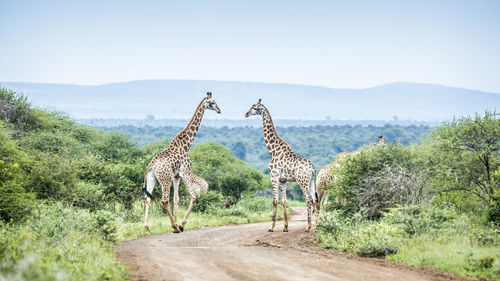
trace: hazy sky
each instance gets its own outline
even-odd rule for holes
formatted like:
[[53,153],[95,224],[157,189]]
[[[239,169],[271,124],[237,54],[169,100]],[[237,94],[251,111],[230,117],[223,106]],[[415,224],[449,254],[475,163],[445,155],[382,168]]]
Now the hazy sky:
[[294,83],[327,86],[337,88],[363,88],[399,81],[434,83],[500,93],[500,1],[437,1],[254,1],[78,1],[0,1],[0,81],[53,82],[60,83],[95,84],[144,79],[195,79]]

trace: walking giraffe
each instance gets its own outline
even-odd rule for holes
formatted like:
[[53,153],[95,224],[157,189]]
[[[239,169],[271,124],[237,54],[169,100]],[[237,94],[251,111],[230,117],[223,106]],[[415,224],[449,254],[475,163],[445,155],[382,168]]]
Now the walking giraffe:
[[[360,151],[356,151],[354,152],[343,152],[337,155],[334,161],[322,167],[319,172],[316,180],[316,184],[318,197],[318,209],[324,207],[328,202],[329,192],[325,190],[328,185],[339,178],[339,174],[333,170],[340,168],[342,162],[347,158],[356,155],[360,153]],[[383,137],[384,136],[379,136],[379,142],[371,145],[385,145],[387,144]]]
[[[165,149],[154,157],[148,166],[145,178],[145,186],[143,190],[145,193],[145,229],[149,230],[148,217],[149,204],[152,197],[151,195],[157,180],[162,188],[162,202],[168,214],[175,234],[180,232],[178,230],[183,231],[189,215],[196,200],[196,194],[192,179],[191,163],[188,155],[188,151],[195,138],[204,114],[205,109],[213,110],[220,114],[221,111],[209,91],[206,96],[200,103],[196,109],[192,118],[184,130],[179,133]],[[181,225],[177,227],[177,214],[179,199],[178,189],[180,179],[182,179],[191,198],[190,204]],[[174,196],[173,200],[174,206],[173,215],[170,209],[169,199],[171,182],[173,182],[174,188]]]
[[288,232],[288,225],[286,209],[286,182],[297,182],[300,186],[307,202],[308,216],[308,226],[306,231],[310,231],[311,227],[311,218],[313,210],[315,206],[315,169],[310,160],[295,154],[287,143],[279,137],[276,131],[270,114],[267,108],[261,102],[260,98],[258,103],[253,105],[245,116],[258,115],[262,115],[264,139],[272,158],[269,164],[269,168],[273,190],[273,203],[274,207],[273,211],[271,228],[269,230],[270,232],[274,231],[276,220],[276,215],[278,200],[278,187],[281,187],[282,196],[284,227],[283,231]]

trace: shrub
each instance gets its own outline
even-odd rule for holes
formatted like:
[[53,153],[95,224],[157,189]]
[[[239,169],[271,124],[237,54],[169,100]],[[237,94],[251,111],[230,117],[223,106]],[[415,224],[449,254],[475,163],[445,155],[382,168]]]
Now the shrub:
[[221,208],[224,206],[225,200],[224,200],[222,195],[218,192],[216,191],[210,190],[206,193],[201,192],[197,198],[198,202],[195,203],[193,207],[193,211],[195,212],[202,213],[208,213],[212,212],[216,209]]
[[77,182],[74,188],[70,197],[66,198],[66,201],[70,202],[72,206],[81,208],[85,208],[91,210],[98,210],[104,208],[106,205],[105,197],[103,193],[103,189],[102,186],[96,185],[90,183],[79,181],[81,182]]
[[37,126],[39,122],[38,118],[32,114],[31,106],[26,97],[11,90],[4,88],[0,88],[0,120],[4,120],[8,122],[18,129],[23,130]]
[[114,259],[114,245],[106,240],[112,236],[113,230],[110,226],[107,214],[90,215],[88,211],[77,211],[65,208],[60,203],[52,206],[40,206],[35,209],[32,217],[22,224],[12,225],[0,224],[0,280],[122,280],[126,272],[125,268]]
[[365,221],[361,220],[359,215],[357,219],[349,219],[341,215],[337,212],[321,214],[317,226],[319,239],[323,247],[336,249],[355,253],[360,256],[369,257],[383,257],[397,252],[397,248],[401,241],[405,236],[404,232],[396,226],[383,222],[379,222]]
[[25,192],[20,183],[22,182],[23,174],[18,162],[22,161],[22,153],[18,150],[16,141],[10,139],[0,122],[0,220],[6,221],[13,220],[18,221],[28,216],[31,211],[32,205],[35,205],[35,197],[33,194]]
[[341,167],[332,171],[338,175],[338,179],[330,183],[327,188],[332,191],[332,195],[341,200],[332,200],[331,208],[342,210],[343,214],[350,215],[358,212],[362,209],[366,210],[366,215],[371,218],[379,216],[385,210],[398,204],[406,204],[422,200],[428,196],[425,190],[425,184],[421,179],[421,167],[414,161],[411,149],[398,145],[388,145],[380,146],[368,146],[357,155],[349,157],[343,161]]
[[96,212],[93,217],[95,221],[96,229],[98,229],[105,240],[111,242],[115,242],[116,240],[116,231],[115,218],[111,212],[103,210],[99,210],[101,211]]
[[463,192],[474,197],[483,204],[487,206],[490,213],[489,219],[498,222],[498,206],[500,187],[500,136],[500,119],[497,113],[486,111],[482,117],[478,113],[474,117],[469,116],[458,118],[437,127],[427,145],[434,152],[429,159],[435,164],[429,169],[437,186],[444,192]]
[[431,232],[446,227],[456,219],[458,218],[457,212],[452,208],[448,208],[443,206],[440,208],[430,206],[414,205],[396,208],[391,209],[388,213],[384,214],[384,221],[385,221],[391,224],[397,225],[403,229],[408,235],[413,235]]
[[76,162],[71,158],[66,155],[61,155],[33,150],[29,152],[27,161],[23,164],[23,168],[29,176],[26,179],[25,187],[29,192],[33,192],[38,198],[43,199],[64,200],[70,198],[72,199],[72,192],[77,182],[77,175]]
[[358,194],[359,203],[362,208],[364,214],[369,218],[378,217],[389,208],[399,205],[408,205],[423,202],[430,198],[427,189],[427,183],[423,174],[414,170],[410,170],[400,164],[387,166],[362,180],[359,186],[360,190]]
[[247,166],[243,162],[232,155],[232,152],[223,146],[215,143],[199,144],[190,152],[190,157],[192,161],[192,170],[207,181],[211,190],[218,190],[221,194],[230,198],[235,201],[239,200],[241,196],[244,192],[257,190],[262,188],[263,182],[263,177],[261,173],[254,169]]

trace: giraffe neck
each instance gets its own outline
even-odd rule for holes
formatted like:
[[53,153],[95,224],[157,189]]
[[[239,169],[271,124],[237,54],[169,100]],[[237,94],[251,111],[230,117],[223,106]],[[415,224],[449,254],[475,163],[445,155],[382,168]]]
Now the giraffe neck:
[[264,138],[267,147],[272,157],[277,156],[281,151],[286,150],[292,150],[287,143],[279,137],[276,131],[270,114],[266,107],[262,114]]
[[203,117],[205,109],[203,105],[204,105],[205,99],[203,99],[198,106],[193,115],[192,118],[188,124],[172,141],[169,147],[178,147],[181,152],[187,153],[195,139]]

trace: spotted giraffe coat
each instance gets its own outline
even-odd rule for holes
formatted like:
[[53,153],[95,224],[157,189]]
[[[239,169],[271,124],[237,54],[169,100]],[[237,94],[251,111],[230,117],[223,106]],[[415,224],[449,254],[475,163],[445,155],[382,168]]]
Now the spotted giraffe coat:
[[278,135],[276,131],[270,114],[267,108],[260,101],[256,104],[254,104],[246,114],[245,117],[253,115],[261,115],[263,123],[263,128],[264,140],[271,155],[271,160],[268,167],[270,172],[271,180],[273,187],[273,205],[274,205],[271,228],[268,231],[273,231],[276,219],[276,211],[278,200],[278,188],[281,188],[282,194],[282,200],[284,212],[284,231],[288,231],[288,224],[286,210],[286,182],[297,182],[301,188],[305,199],[307,203],[308,213],[308,226],[306,231],[311,230],[313,208],[315,207],[315,198],[316,194],[315,187],[315,168],[309,159],[295,154],[289,145],[282,139]]

